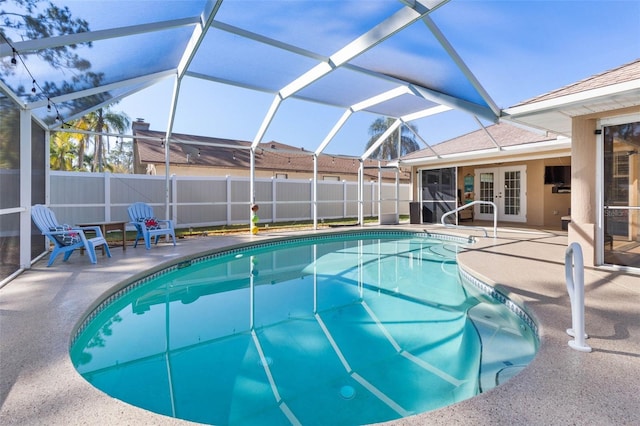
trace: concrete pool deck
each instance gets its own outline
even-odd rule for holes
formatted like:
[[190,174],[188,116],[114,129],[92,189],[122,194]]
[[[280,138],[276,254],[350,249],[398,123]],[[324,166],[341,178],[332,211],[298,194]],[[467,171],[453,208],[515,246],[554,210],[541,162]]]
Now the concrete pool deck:
[[[597,269],[585,269],[585,322],[592,353],[577,352],[566,344],[571,339],[564,331],[571,326],[570,303],[564,278],[564,255],[567,245],[566,232],[523,230],[499,228],[498,238],[478,238],[478,242],[459,255],[460,264],[477,277],[507,293],[531,315],[538,324],[541,343],[537,356],[527,368],[506,383],[476,397],[451,406],[389,423],[396,425],[445,425],[460,424],[489,425],[640,425],[640,276]],[[45,267],[48,256],[0,289],[0,425],[171,425],[188,423],[148,412],[109,397],[86,382],[74,369],[68,353],[71,336],[79,323],[95,304],[120,284],[144,271],[199,252],[274,237],[313,232],[261,232],[258,236],[240,235],[197,237],[179,240],[177,247],[162,243],[150,250],[113,247],[110,260],[98,253],[98,264],[92,265],[85,256],[74,253],[66,264],[58,258],[51,268]],[[445,230],[441,227],[402,225],[392,229],[425,229],[435,232],[467,235],[481,235],[475,230]]]

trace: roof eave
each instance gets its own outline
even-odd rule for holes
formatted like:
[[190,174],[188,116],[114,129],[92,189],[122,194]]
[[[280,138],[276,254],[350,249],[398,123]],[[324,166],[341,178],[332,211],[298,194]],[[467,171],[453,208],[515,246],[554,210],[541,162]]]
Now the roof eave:
[[466,152],[448,154],[404,160],[399,161],[401,166],[430,166],[437,165],[442,166],[446,165],[459,166],[473,164],[485,164],[508,158],[514,160],[521,161],[552,157],[557,156],[559,152],[565,151],[568,156],[571,152],[571,139],[561,136],[554,140],[540,142],[523,145],[518,145],[503,147],[501,149],[495,148]]
[[545,111],[569,107],[582,104],[587,104],[598,100],[602,98],[615,96],[632,94],[636,91],[640,96],[640,79],[637,79],[617,84],[593,89],[541,101],[528,103],[508,108],[503,111],[506,115],[516,119],[532,114],[538,114]]

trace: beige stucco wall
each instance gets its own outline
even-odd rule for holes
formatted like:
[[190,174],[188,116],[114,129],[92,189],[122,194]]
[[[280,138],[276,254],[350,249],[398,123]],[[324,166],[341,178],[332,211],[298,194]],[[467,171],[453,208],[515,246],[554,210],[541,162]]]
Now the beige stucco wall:
[[[526,224],[534,226],[549,226],[551,221],[547,218],[553,214],[553,210],[550,210],[545,203],[547,193],[551,193],[551,185],[544,185],[544,174],[545,160],[536,160],[534,161],[527,161],[523,163],[526,167],[527,180],[526,195],[526,206],[527,210],[526,215]],[[553,225],[561,226],[559,215],[555,214],[558,218],[557,225],[555,222]]]
[[633,107],[572,118],[572,210],[571,217],[572,221],[569,226],[568,243],[577,242],[581,245],[585,266],[596,266],[596,255],[597,189],[597,137],[595,133],[599,119],[619,116],[640,112],[640,107]]
[[[544,178],[545,166],[570,165],[572,161],[566,153],[557,157],[519,161],[460,166],[458,170],[458,187],[464,195],[464,177],[469,174],[475,175],[476,169],[480,168],[503,167],[509,165],[516,166],[525,165],[527,172],[526,180],[527,184],[526,189],[527,198],[526,203],[526,224],[532,226],[539,226],[560,229],[562,216],[567,216],[571,203],[571,193],[552,193],[553,185],[544,185]],[[420,182],[416,178],[413,188],[414,201],[419,199],[418,191]],[[417,176],[418,167],[415,167],[412,175]],[[474,199],[477,199],[477,194],[474,194]]]
[[552,193],[553,185],[544,185],[544,199],[543,203],[544,207],[544,214],[543,225],[546,227],[554,227],[561,226],[561,220],[563,216],[569,216],[571,207],[571,193]]
[[[420,183],[417,172],[421,169],[430,169],[459,166],[459,188],[463,190],[463,177],[469,173],[474,174],[476,168],[484,168],[501,165],[510,164],[527,164],[527,225],[557,228],[561,227],[561,218],[568,215],[568,209],[571,208],[571,220],[568,231],[568,242],[579,242],[583,251],[585,265],[592,266],[596,265],[597,173],[597,137],[595,133],[599,120],[631,114],[640,113],[640,107],[632,107],[572,118],[572,142],[570,155],[565,151],[547,152],[539,156],[544,158],[533,160],[503,157],[499,159],[495,158],[490,161],[482,160],[474,164],[474,160],[469,159],[441,161],[436,164],[416,164],[412,166],[412,175],[414,182],[412,189],[413,200],[419,200]],[[552,193],[552,185],[544,185],[544,165],[572,165],[572,174],[571,193]]]
[[523,165],[526,166],[526,224],[532,226],[542,226],[552,228],[561,228],[561,217],[568,214],[569,209],[571,205],[570,193],[553,193],[553,185],[544,185],[544,178],[545,166],[570,165],[570,157],[565,157],[543,159],[488,165],[484,164],[480,166],[467,166],[459,169],[459,176],[460,188],[462,189],[464,176],[468,174],[475,174],[476,168],[485,168],[493,166],[498,167],[503,167],[508,165],[515,166]]
[[568,243],[578,242],[582,248],[585,265],[591,266],[595,265],[595,252],[596,192],[596,137],[595,133],[597,122],[595,118],[574,117],[572,121],[572,207],[571,222],[569,226]]

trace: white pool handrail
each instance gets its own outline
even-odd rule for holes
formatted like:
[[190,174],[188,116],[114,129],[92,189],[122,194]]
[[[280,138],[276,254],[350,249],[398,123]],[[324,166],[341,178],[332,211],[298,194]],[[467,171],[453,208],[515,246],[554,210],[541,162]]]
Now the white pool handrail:
[[497,236],[497,207],[495,203],[490,201],[476,200],[461,206],[444,214],[441,218],[441,224],[447,227],[454,227],[469,228],[480,229],[484,231],[485,237],[487,237],[487,233],[485,229],[481,227],[475,226],[468,226],[452,224],[445,223],[445,218],[450,215],[454,214],[461,210],[465,209],[471,206],[478,204],[487,204],[493,206],[494,223],[493,228],[493,237],[496,238]]
[[572,328],[566,330],[567,334],[575,338],[567,343],[573,349],[584,352],[591,352],[591,347],[585,344],[585,339],[589,337],[585,333],[584,310],[584,265],[582,249],[579,243],[573,242],[567,248],[565,252],[565,274],[567,289],[570,297],[572,318]]

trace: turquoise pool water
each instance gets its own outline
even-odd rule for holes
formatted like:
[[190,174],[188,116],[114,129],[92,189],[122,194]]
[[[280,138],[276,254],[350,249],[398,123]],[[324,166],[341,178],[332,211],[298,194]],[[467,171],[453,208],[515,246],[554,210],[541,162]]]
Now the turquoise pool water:
[[270,425],[353,425],[387,421],[439,408],[471,397],[508,379],[529,363],[538,348],[534,325],[517,307],[487,287],[460,273],[455,257],[462,244],[409,233],[373,233],[369,232],[276,242],[240,248],[185,262],[134,284],[103,302],[81,327],[71,347],[71,358],[79,373],[93,385],[113,397],[160,414],[207,424]]

